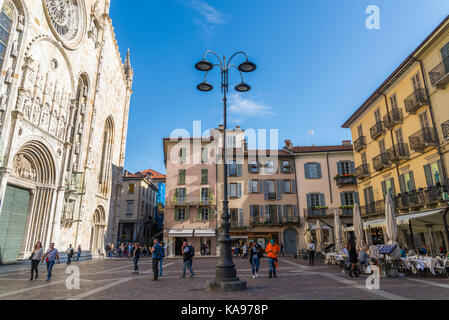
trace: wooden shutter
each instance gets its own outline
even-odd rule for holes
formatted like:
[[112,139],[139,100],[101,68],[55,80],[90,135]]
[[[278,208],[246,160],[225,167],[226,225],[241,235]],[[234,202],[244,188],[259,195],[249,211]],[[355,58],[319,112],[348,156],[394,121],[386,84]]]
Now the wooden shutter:
[[310,179],[309,169],[309,165],[310,164],[306,163],[304,164],[305,176],[306,179]]
[[175,208],[175,221],[178,221],[180,217],[179,216],[179,209],[177,208]]
[[353,174],[355,173],[355,165],[354,161],[350,161],[349,164],[350,169],[350,173]]
[[399,176],[400,192],[402,194],[406,192],[407,191],[405,181],[405,175],[403,174]]
[[410,180],[411,187],[412,189],[410,190],[415,191],[416,189],[415,181],[414,179],[414,175],[412,171],[409,172]]
[[320,194],[320,206],[325,206],[325,194],[321,193]]
[[238,189],[238,198],[241,198],[242,196],[242,184],[240,181],[237,185]]
[[243,214],[243,210],[244,209],[240,208],[238,210],[238,226],[243,226],[243,218],[244,220]]
[[201,214],[201,208],[198,208],[197,215],[197,220],[200,221],[202,220],[201,217],[202,219]]
[[341,200],[341,204],[342,206],[346,205],[345,200],[345,192],[341,192],[340,194]]
[[437,163],[439,175],[437,176],[439,176],[439,180],[440,184],[444,185],[446,183],[443,180],[443,170],[441,160],[438,160]]
[[307,205],[309,209],[312,205],[311,194],[309,194],[311,193],[307,194]]
[[276,181],[276,200],[281,200],[282,198],[282,180],[278,179]]
[[293,205],[293,213],[296,218],[298,215],[297,209],[297,205]]
[[427,186],[430,187],[433,185],[433,180],[432,173],[431,169],[430,164],[426,164],[428,165],[424,165],[424,168],[426,180]]
[[395,182],[393,177],[392,179],[391,177],[390,181],[392,190],[392,196],[396,196]]
[[337,162],[337,164],[338,174],[341,175],[343,174],[342,162],[341,161]]
[[237,164],[237,176],[240,177],[242,176],[242,164]]
[[188,206],[185,210],[185,218],[186,216],[185,220],[188,221],[190,220],[190,209]]
[[316,163],[317,169],[317,171],[318,177],[316,178],[321,179],[322,177],[321,165],[320,163]]
[[381,182],[383,195],[383,196],[385,200],[386,193],[387,195],[386,183],[387,182],[383,181]]
[[283,210],[282,206],[283,207],[282,205],[279,205],[277,206],[278,210],[277,214],[278,220],[281,220],[283,215],[282,212],[283,212],[282,208]]
[[268,198],[268,191],[267,180],[262,180],[263,184],[264,188],[263,186],[264,192],[264,200],[268,200],[269,196]]
[[291,188],[292,192],[292,193],[296,194],[297,190],[296,192],[296,179],[293,179],[292,182],[292,190]]
[[359,194],[358,192],[354,192],[354,203],[358,204],[359,206],[360,204]]
[[252,194],[253,193],[252,190],[252,180],[248,180],[248,194]]
[[269,205],[265,205],[265,216],[266,220],[269,220]]

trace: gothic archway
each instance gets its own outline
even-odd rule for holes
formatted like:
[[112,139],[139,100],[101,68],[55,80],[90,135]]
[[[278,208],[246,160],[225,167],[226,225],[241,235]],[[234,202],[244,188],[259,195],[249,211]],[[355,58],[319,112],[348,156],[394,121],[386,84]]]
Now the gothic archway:
[[[42,242],[43,246],[47,247],[52,224],[53,200],[55,196],[56,186],[56,172],[55,163],[52,155],[47,147],[43,143],[33,140],[25,143],[17,152],[13,158],[12,165],[11,179],[8,183],[6,192],[15,196],[22,190],[32,190],[33,195],[30,202],[22,204],[21,208],[16,208],[10,209],[9,215],[16,217],[21,216],[20,221],[14,219],[14,225],[9,220],[8,225],[10,235],[5,235],[5,243],[8,247],[9,242],[20,241],[21,245],[16,247],[14,254],[19,256],[19,250],[26,254],[32,251],[34,244],[38,241]],[[15,186],[20,185],[21,190]],[[8,210],[8,207],[5,208],[1,210]]]
[[95,211],[92,217],[91,224],[92,222],[91,228],[90,245],[90,249],[93,254],[102,254],[104,246],[105,222],[106,220],[104,208],[100,205]]

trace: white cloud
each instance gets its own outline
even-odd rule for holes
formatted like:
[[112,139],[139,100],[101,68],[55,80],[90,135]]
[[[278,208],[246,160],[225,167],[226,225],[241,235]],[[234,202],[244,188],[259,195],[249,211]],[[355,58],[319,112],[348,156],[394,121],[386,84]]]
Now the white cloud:
[[229,101],[229,110],[231,114],[240,116],[239,118],[233,121],[244,121],[241,119],[245,117],[262,116],[270,115],[273,116],[278,115],[274,112],[273,112],[271,107],[257,103],[257,102],[250,99],[242,98],[240,94],[231,94]]
[[208,39],[212,36],[215,29],[217,25],[221,25],[227,23],[225,15],[218,10],[214,7],[210,5],[204,0],[185,0],[187,1],[177,0],[183,3],[190,7],[194,11],[196,12],[196,16],[191,18],[193,23],[196,24],[204,36]]

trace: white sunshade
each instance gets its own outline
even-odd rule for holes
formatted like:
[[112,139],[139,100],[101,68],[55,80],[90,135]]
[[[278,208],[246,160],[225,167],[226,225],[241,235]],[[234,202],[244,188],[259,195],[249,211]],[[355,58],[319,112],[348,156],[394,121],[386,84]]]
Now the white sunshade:
[[194,232],[194,236],[197,237],[215,237],[216,235],[216,233],[214,229],[205,229],[201,230],[199,229],[195,229]]
[[[434,229],[443,228],[443,222],[441,213],[443,209],[439,209],[435,210],[425,211],[415,213],[407,214],[401,214],[396,216],[398,226],[404,225],[408,225],[411,219],[412,228],[418,230],[417,228],[423,227],[423,230],[426,230],[425,224],[433,224]],[[382,227],[386,226],[386,218],[370,220],[364,222],[364,229]],[[345,232],[354,231],[354,227],[349,227],[344,229]]]
[[169,232],[168,236],[171,237],[192,237],[193,235],[193,229],[171,229]]

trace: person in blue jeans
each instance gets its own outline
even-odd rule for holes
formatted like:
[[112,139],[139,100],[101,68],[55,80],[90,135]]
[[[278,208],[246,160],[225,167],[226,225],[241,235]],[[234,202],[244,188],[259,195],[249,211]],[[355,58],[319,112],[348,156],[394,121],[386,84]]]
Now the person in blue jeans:
[[258,274],[260,266],[259,249],[253,242],[251,242],[248,250],[249,254],[249,262],[251,263],[252,269],[252,273],[253,279],[260,276]]
[[139,274],[138,263],[139,260],[141,255],[141,249],[139,243],[135,243],[133,253],[134,270],[133,274]]
[[54,249],[54,243],[50,243],[50,247],[42,258],[41,263],[45,260],[47,268],[47,277],[46,281],[50,280],[52,275],[52,271],[54,264],[57,259],[59,265],[59,263],[60,263],[58,251],[55,247]]
[[161,246],[162,250],[161,253],[161,257],[159,261],[159,276],[163,276],[163,263],[165,255],[165,252],[166,246],[164,242],[161,242]]
[[158,271],[159,262],[162,257],[163,253],[163,251],[162,247],[159,243],[159,239],[155,237],[154,241],[154,245],[151,249],[152,257],[152,266],[154,277],[150,280],[155,281],[159,280],[158,279],[159,272]]
[[81,245],[79,245],[77,251],[77,256],[76,261],[78,262],[80,258],[82,252]]
[[184,241],[182,248],[183,254],[183,273],[182,278],[185,278],[186,272],[186,268],[188,268],[190,272],[191,276],[189,277],[194,277],[195,274],[192,267],[193,262],[194,250],[193,246],[187,244],[187,241]]

